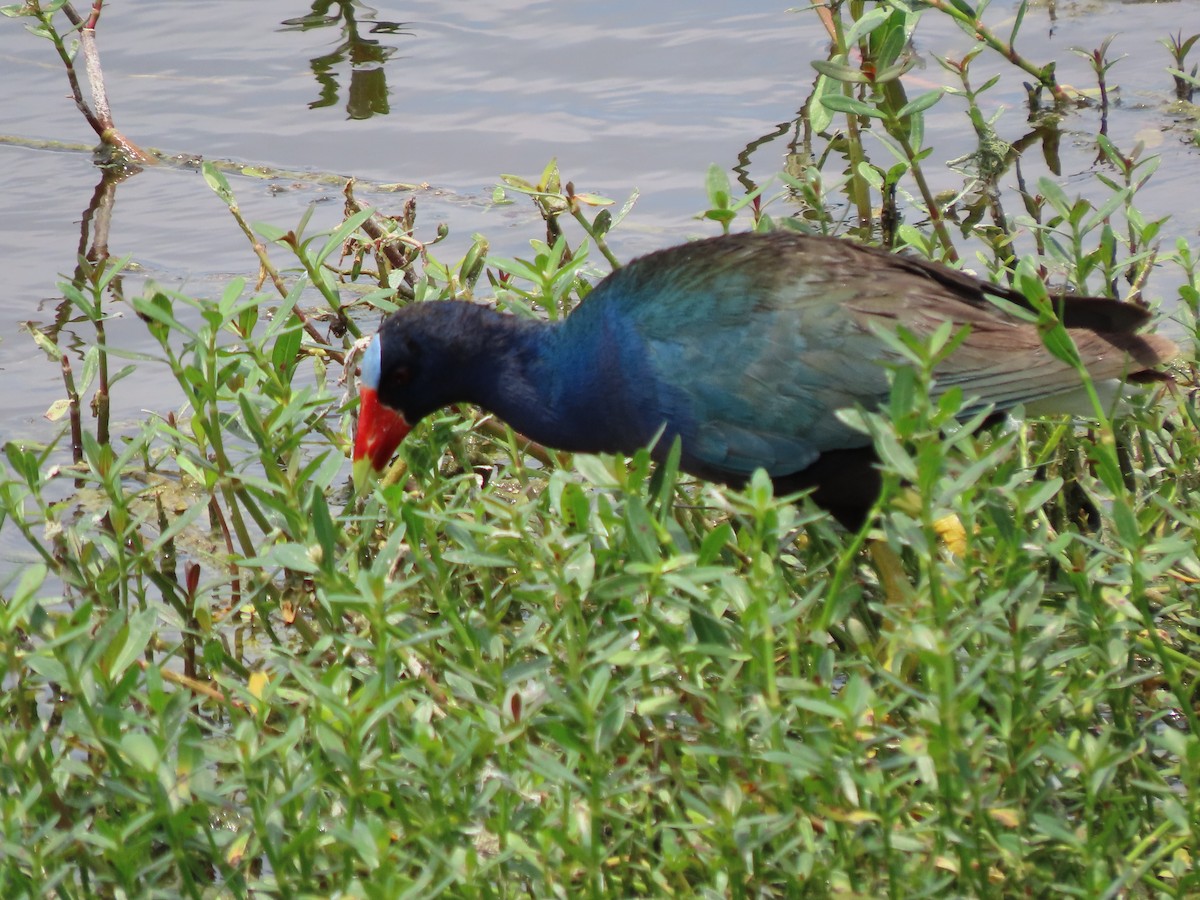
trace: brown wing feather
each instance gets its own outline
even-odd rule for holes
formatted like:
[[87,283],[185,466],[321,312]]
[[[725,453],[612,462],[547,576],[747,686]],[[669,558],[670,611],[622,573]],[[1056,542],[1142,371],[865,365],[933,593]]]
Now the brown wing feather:
[[[1047,350],[1036,325],[1012,315],[988,299],[993,296],[1032,310],[1030,302],[1016,291],[934,263],[840,241],[822,240],[819,250],[835,283],[853,287],[854,293],[843,302],[865,332],[879,324],[891,331],[901,326],[920,338],[927,338],[946,321],[971,329],[962,344],[936,369],[940,386],[959,385],[966,394],[1002,408],[1078,389],[1078,373]],[[1164,336],[1133,333],[1151,318],[1141,307],[1111,299],[1066,295],[1056,300],[1057,310],[1093,379],[1129,378],[1168,361],[1178,353],[1175,344]]]

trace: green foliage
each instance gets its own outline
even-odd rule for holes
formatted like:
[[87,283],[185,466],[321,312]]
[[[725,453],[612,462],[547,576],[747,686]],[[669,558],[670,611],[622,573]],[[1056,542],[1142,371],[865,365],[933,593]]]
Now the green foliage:
[[[529,259],[493,260],[480,236],[459,262],[440,262],[417,236],[413,210],[387,225],[356,211],[330,236],[243,223],[231,185],[211,166],[204,176],[246,234],[294,257],[290,281],[256,248],[276,293],[258,293],[236,279],[215,299],[151,289],[127,301],[158,345],[152,359],[110,345],[103,328],[125,261],[87,267],[62,293],[96,335],[77,376],[51,334],[31,335],[64,374],[62,446],[3,445],[0,525],[21,535],[30,563],[0,591],[0,892],[2,896],[828,896],[1193,896],[1200,891],[1200,725],[1197,721],[1197,405],[1187,391],[1147,393],[1112,421],[1093,390],[1094,419],[992,424],[956,390],[930,396],[933,364],[962,337],[945,330],[926,346],[901,333],[890,405],[849,415],[877,444],[886,483],[872,537],[902,561],[898,584],[818,509],[775,496],[762,472],[741,492],[680,478],[676,461],[553,456],[467,410],[431,416],[403,446],[404,470],[363,498],[344,488],[354,401],[341,384],[371,310],[470,295],[485,274],[503,304],[525,315],[563,316],[587,291],[586,267],[618,222],[604,198],[576,192],[551,161],[536,182],[508,175],[494,197],[530,196],[547,224]],[[838,7],[833,58],[820,62],[808,113],[820,134],[841,115],[847,128],[781,177],[782,194],[737,190],[716,166],[707,175],[708,218],[723,227],[846,229],[838,206],[861,214],[850,229],[952,259],[959,241],[982,239],[994,270],[1043,303],[1039,322],[1054,353],[1078,360],[1049,303],[1048,272],[1083,290],[1138,293],[1155,264],[1171,264],[1186,339],[1200,342],[1197,256],[1183,241],[1167,254],[1136,196],[1157,163],[1099,138],[1098,200],[1073,197],[1048,178],[1020,196],[1026,215],[1009,218],[988,202],[1012,150],[997,143],[969,62],[999,42],[965,2],[929,5],[974,30],[982,44],[947,67],[962,86],[907,99],[901,81],[918,15],[898,3]],[[954,101],[980,141],[957,198],[982,198],[952,233],[949,202],[928,192],[925,111]],[[175,407],[109,435],[107,395],[134,368],[174,390]],[[1020,229],[1032,234],[1034,255],[1017,264],[1011,244]],[[88,394],[97,413],[95,433],[82,427]]]
[[1188,55],[1200,37],[1200,33],[1184,38],[1181,31],[1159,41],[1168,50],[1175,64],[1173,68],[1168,68],[1168,73],[1172,76],[1177,100],[1191,102],[1195,89],[1200,83],[1197,78],[1199,68],[1196,64],[1192,65],[1190,72],[1186,70]]

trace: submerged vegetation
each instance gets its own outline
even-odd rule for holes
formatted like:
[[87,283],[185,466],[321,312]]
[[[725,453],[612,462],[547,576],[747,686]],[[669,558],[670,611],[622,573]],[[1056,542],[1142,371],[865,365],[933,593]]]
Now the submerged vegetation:
[[[811,504],[774,496],[764,476],[737,492],[681,478],[671,464],[550,453],[469,409],[442,412],[421,424],[383,484],[363,498],[347,488],[357,339],[399,303],[487,297],[521,315],[561,316],[588,293],[589,277],[619,263],[605,241],[628,211],[564,182],[553,162],[536,181],[505,175],[493,202],[534,202],[546,224],[527,259],[493,259],[482,236],[458,262],[437,259],[439,235],[422,235],[414,200],[394,219],[363,208],[348,189],[346,221],[333,235],[245,223],[221,169],[206,163],[203,173],[252,242],[265,288],[234,279],[216,299],[160,289],[125,295],[122,260],[86,256],[62,290],[71,314],[96,332],[79,365],[47,326],[31,334],[63,373],[62,434],[41,447],[7,442],[0,477],[0,527],[19,531],[36,561],[0,588],[0,893],[4,896],[169,896],[1194,896],[1200,892],[1200,669],[1198,437],[1193,363],[1200,305],[1195,248],[1162,242],[1163,221],[1141,211],[1137,197],[1157,161],[1101,133],[1087,196],[1018,177],[1021,149],[996,136],[986,83],[972,83],[972,60],[998,51],[1030,79],[1030,143],[1046,152],[1071,99],[1048,66],[1019,55],[1021,16],[1003,37],[961,0],[912,11],[896,1],[821,8],[833,49],[819,62],[788,167],[771,185],[732,184],[719,168],[708,173],[706,218],[728,229],[792,227],[847,235],[970,266],[1035,294],[1047,283],[1162,305],[1185,352],[1172,383],[1144,391],[1122,416],[961,427],[953,394],[932,405],[926,391],[939,346],[909,345],[888,408],[859,414],[880,451],[887,485],[873,528],[848,535]],[[952,16],[981,41],[962,60],[939,59],[955,84],[910,98],[903,85],[920,16]],[[955,102],[978,141],[952,197],[934,193],[926,112]],[[133,368],[173,386],[183,400],[136,427],[112,429],[107,403]],[[115,302],[139,315],[159,349],[138,355],[106,341],[105,320]],[[1190,98],[1192,36],[1171,37],[1163,100]],[[909,579],[887,589],[863,545],[872,536],[900,555]],[[1108,45],[1090,53],[1103,105],[1112,76]],[[5,8],[53,30],[58,3]],[[953,513],[963,531],[948,545],[938,524]]]

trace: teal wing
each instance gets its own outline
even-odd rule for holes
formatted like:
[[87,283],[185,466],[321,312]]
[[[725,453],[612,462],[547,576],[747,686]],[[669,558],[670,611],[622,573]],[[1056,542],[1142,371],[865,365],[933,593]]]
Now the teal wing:
[[[683,439],[684,451],[709,473],[742,475],[761,467],[778,477],[810,466],[824,451],[863,446],[869,439],[843,423],[836,413],[857,406],[873,408],[885,402],[890,390],[886,364],[900,362],[876,330],[903,327],[922,340],[947,321],[970,328],[965,341],[936,371],[937,390],[960,386],[973,409],[988,406],[1002,409],[1079,388],[1078,374],[1046,351],[1035,325],[1000,309],[986,298],[994,289],[964,274],[838,240],[781,232],[697,242],[642,258],[611,277],[584,305],[603,299],[639,335],[656,383],[656,395],[646,398]],[[1089,329],[1072,332],[1084,360],[1097,378],[1119,377],[1130,367],[1131,347]]]

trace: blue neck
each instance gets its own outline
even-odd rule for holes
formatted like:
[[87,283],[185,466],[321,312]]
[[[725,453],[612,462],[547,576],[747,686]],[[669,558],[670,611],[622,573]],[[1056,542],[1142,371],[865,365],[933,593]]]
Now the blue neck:
[[563,322],[550,324],[523,323],[508,333],[508,352],[489,354],[471,378],[471,401],[492,412],[530,439],[559,449],[582,452],[632,452],[652,440],[661,423],[657,382],[652,378],[641,341],[615,314],[607,313],[601,305],[584,303]]

